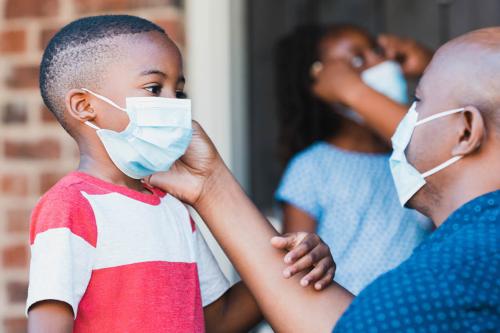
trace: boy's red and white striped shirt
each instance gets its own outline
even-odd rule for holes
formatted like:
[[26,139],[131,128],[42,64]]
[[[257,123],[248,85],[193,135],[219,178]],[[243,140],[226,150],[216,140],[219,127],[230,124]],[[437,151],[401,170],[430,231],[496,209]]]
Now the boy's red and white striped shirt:
[[45,300],[58,300],[71,305],[75,316],[74,332],[204,332],[203,307],[215,301],[228,289],[229,285],[184,205],[173,197],[157,189],[151,189],[152,194],[146,194],[109,183],[80,172],[73,172],[65,177],[43,196],[33,212],[30,228],[31,257],[29,290],[26,310],[37,302]]

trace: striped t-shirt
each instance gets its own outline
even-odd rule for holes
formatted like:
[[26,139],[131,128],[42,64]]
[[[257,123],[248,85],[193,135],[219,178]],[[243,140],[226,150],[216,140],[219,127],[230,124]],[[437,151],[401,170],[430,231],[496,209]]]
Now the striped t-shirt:
[[67,303],[72,307],[75,318],[74,332],[204,332],[203,307],[217,300],[229,287],[213,256],[192,220],[186,207],[177,199],[151,187],[151,194],[143,193],[109,183],[80,172],[73,172],[59,182],[42,197],[33,212],[30,228],[31,257],[29,290],[26,310],[37,301],[56,300]]

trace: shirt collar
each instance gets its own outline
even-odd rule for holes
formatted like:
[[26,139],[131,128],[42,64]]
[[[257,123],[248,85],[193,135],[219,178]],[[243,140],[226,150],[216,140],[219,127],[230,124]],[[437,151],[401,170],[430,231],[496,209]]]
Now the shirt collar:
[[490,192],[471,200],[452,213],[439,228],[432,233],[426,240],[422,242],[418,249],[421,250],[427,247],[427,244],[431,244],[442,241],[455,233],[465,226],[475,223],[480,219],[485,219],[492,223],[500,223],[499,214],[500,216],[500,190],[495,190],[497,191]]

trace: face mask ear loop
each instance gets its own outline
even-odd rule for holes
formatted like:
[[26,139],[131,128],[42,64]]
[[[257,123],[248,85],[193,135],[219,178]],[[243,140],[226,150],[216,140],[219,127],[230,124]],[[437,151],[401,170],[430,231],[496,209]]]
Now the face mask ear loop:
[[452,158],[438,166],[422,174],[422,178],[426,178],[442,170],[455,163],[463,157],[463,156],[459,155],[461,156],[456,156]]
[[100,128],[94,124],[88,121],[87,121],[83,124],[85,124],[90,127],[96,130],[100,130]]
[[114,107],[122,111],[126,112],[126,109],[121,107],[115,103],[111,100],[106,97],[100,95],[89,90],[85,88],[80,88],[83,90],[91,94]]
[[458,109],[454,109],[439,113],[436,114],[423,119],[419,121],[415,124],[415,127],[421,125],[439,118],[451,115],[455,113],[461,112],[465,110],[464,108],[460,108]]

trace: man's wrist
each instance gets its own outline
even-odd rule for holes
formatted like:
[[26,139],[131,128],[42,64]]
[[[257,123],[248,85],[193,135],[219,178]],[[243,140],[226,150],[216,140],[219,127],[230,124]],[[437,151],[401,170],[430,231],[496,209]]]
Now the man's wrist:
[[225,190],[225,188],[230,182],[234,180],[231,173],[225,164],[222,159],[219,158],[215,163],[211,173],[207,177],[203,185],[202,189],[198,198],[194,204],[193,202],[193,207],[198,211],[200,211],[207,207],[211,205],[211,202],[215,201],[217,197],[221,196]]

